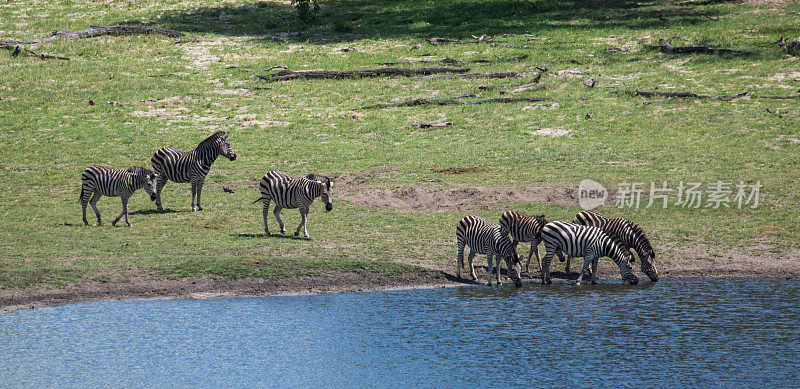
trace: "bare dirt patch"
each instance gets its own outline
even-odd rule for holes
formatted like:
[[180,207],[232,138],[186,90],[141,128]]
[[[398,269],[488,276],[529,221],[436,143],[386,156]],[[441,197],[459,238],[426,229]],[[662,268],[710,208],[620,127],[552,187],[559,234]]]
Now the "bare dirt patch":
[[402,212],[437,212],[473,210],[483,207],[496,207],[521,202],[553,203],[571,205],[577,204],[577,197],[575,188],[543,187],[536,186],[526,187],[447,187],[440,185],[411,184],[402,186],[386,186],[382,187],[374,186],[346,187],[339,189],[339,198],[350,204],[359,206],[392,207]]
[[454,174],[460,174],[478,172],[485,172],[486,170],[481,168],[473,167],[469,167],[465,168],[435,168],[430,170],[437,173]]

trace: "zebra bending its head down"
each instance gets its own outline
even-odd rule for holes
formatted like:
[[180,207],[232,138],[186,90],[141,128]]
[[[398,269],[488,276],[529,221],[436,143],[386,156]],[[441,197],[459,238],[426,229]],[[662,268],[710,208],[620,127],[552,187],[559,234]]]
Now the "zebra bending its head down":
[[500,266],[501,260],[505,260],[508,273],[517,288],[523,284],[520,279],[521,265],[519,259],[508,237],[508,233],[501,226],[492,224],[477,216],[466,216],[459,223],[456,230],[457,246],[457,277],[461,279],[461,269],[464,265],[463,257],[464,247],[470,247],[468,259],[472,281],[477,280],[474,269],[473,260],[476,254],[487,254],[488,276],[488,285],[492,286],[493,258],[496,258],[497,269],[496,282],[500,286]]
[[651,281],[658,281],[658,272],[654,263],[655,257],[655,253],[648,238],[640,227],[623,218],[609,218],[592,211],[582,211],[575,216],[573,223],[597,227],[608,233],[614,234],[622,240],[625,245],[635,250],[639,257],[641,271],[646,274]]
[[[236,159],[236,154],[228,140],[229,132],[218,131],[204,140],[193,150],[186,152],[170,147],[164,147],[156,151],[151,160],[154,169],[159,175],[156,190],[156,206],[159,211],[163,210],[161,200],[161,191],[169,180],[179,183],[191,183],[192,200],[191,205],[193,211],[202,211],[201,200],[202,186],[211,166],[219,155],[224,156],[232,161]],[[195,208],[195,196],[197,200]]]
[[270,234],[267,222],[270,201],[275,201],[274,215],[280,227],[281,234],[285,234],[285,226],[279,214],[283,208],[291,209],[298,208],[300,212],[302,221],[293,235],[298,236],[302,228],[304,237],[309,237],[306,226],[310,206],[317,197],[321,197],[327,211],[331,211],[333,207],[332,202],[332,193],[333,181],[328,177],[315,174],[309,174],[303,177],[292,177],[282,172],[276,171],[269,171],[261,180],[259,185],[261,197],[254,202],[263,201],[263,208],[264,230],[266,234]]
[[618,265],[623,279],[632,285],[638,284],[638,277],[632,272],[631,263],[631,255],[626,245],[614,235],[610,235],[595,227],[555,221],[545,225],[542,230],[542,235],[547,251],[542,263],[542,283],[551,283],[549,270],[552,259],[556,253],[561,252],[569,256],[584,257],[584,264],[577,283],[581,284],[584,273],[588,270],[589,264],[592,264],[592,275],[591,282],[596,284],[597,270],[597,260],[601,257],[609,257]]
[[102,224],[100,214],[96,206],[97,201],[104,195],[111,197],[121,197],[123,210],[111,224],[115,226],[124,214],[126,225],[131,226],[128,220],[128,212],[127,208],[128,200],[135,191],[143,187],[150,196],[151,200],[156,200],[156,183],[158,175],[143,167],[132,167],[125,169],[114,169],[103,166],[94,165],[85,169],[81,176],[81,188],[80,199],[84,224],[88,225],[86,217],[86,206],[90,203],[97,218],[98,225]]
[[[514,211],[506,211],[499,220],[499,224],[505,231],[511,235],[513,248],[516,254],[517,247],[520,242],[531,242],[531,248],[526,263],[526,272],[529,272],[529,266],[532,256],[535,255],[540,272],[541,266],[538,250],[538,244],[542,241],[541,234],[542,228],[547,222],[543,214],[530,216]],[[559,260],[564,261],[563,255],[561,255]]]

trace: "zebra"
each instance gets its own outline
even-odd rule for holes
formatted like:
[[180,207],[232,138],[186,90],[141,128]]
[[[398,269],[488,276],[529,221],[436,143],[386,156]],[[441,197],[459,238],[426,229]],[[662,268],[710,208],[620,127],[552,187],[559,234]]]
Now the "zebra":
[[477,216],[466,216],[458,223],[456,231],[457,245],[457,277],[461,280],[461,269],[464,265],[463,254],[466,245],[470,248],[468,259],[471,277],[473,281],[477,280],[474,269],[473,260],[476,254],[486,254],[488,269],[488,285],[492,286],[493,258],[496,258],[497,269],[496,278],[497,284],[501,286],[500,277],[500,263],[504,258],[511,279],[517,287],[522,285],[520,278],[521,264],[507,233],[499,225],[495,225]]
[[[598,227],[608,233],[612,233],[620,238],[626,246],[634,249],[639,256],[640,266],[640,270],[647,275],[650,280],[654,282],[658,281],[659,277],[657,270],[654,263],[655,253],[650,243],[643,230],[638,226],[623,218],[609,218],[592,211],[582,211],[577,214],[572,222],[578,224]],[[569,270],[569,257],[566,267]]]
[[[520,242],[531,242],[531,246],[526,265],[526,272],[529,272],[529,265],[532,257],[535,253],[540,272],[541,266],[538,250],[538,246],[541,241],[541,229],[547,222],[543,214],[530,216],[514,211],[507,211],[499,218],[499,225],[511,235],[513,248],[516,254],[517,247]],[[564,257],[562,253],[559,260],[564,261]]]
[[156,200],[155,186],[159,176],[148,169],[138,166],[125,169],[114,169],[104,166],[94,165],[85,169],[81,175],[81,190],[79,198],[82,206],[82,216],[84,224],[88,225],[86,214],[87,203],[91,205],[97,218],[98,225],[102,225],[101,216],[96,206],[97,202],[103,195],[111,197],[120,197],[122,202],[122,211],[112,223],[114,227],[124,214],[126,226],[132,226],[128,219],[128,200],[136,190],[143,188],[150,195],[151,201]]
[[630,262],[631,256],[628,247],[614,235],[610,235],[593,226],[586,226],[558,221],[546,223],[542,230],[542,236],[547,252],[543,260],[541,273],[542,283],[552,284],[549,272],[550,264],[555,253],[562,252],[569,256],[577,256],[584,257],[584,264],[576,284],[581,285],[584,274],[588,269],[590,262],[592,265],[592,273],[591,280],[592,284],[597,283],[597,260],[601,257],[609,257],[619,266],[620,272],[624,280],[633,285],[638,284],[638,278],[632,271]]
[[[236,153],[228,141],[229,132],[218,131],[204,140],[192,151],[184,152],[171,147],[164,147],[157,150],[151,159],[152,166],[159,175],[156,190],[156,206],[159,211],[163,211],[161,200],[161,191],[169,180],[179,183],[191,183],[192,202],[191,203],[192,211],[202,211],[201,198],[202,186],[211,166],[219,155],[223,155],[233,162],[236,158]],[[195,195],[197,200],[195,205]]]
[[259,185],[261,197],[253,202],[263,201],[263,210],[264,230],[266,235],[270,235],[267,222],[270,201],[275,201],[275,207],[273,212],[280,226],[281,234],[285,234],[285,227],[280,215],[281,210],[285,208],[290,209],[299,208],[302,220],[294,234],[297,237],[302,229],[304,237],[309,238],[306,226],[308,213],[310,206],[317,197],[321,197],[327,211],[331,211],[333,207],[332,202],[332,191],[333,181],[328,177],[315,174],[309,174],[303,177],[292,177],[280,171],[269,171],[261,180]]

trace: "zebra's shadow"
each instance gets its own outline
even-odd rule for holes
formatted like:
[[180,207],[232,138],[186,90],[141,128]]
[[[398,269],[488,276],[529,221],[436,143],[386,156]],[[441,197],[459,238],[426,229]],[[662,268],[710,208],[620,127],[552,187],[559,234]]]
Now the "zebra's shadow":
[[175,210],[170,208],[166,208],[161,211],[154,209],[138,210],[131,212],[129,212],[129,216],[132,215],[143,215],[158,214],[179,213],[190,212],[187,210]]
[[298,240],[309,241],[312,239],[298,236],[291,235],[273,234],[268,235],[263,233],[256,234],[248,233],[237,233],[235,234],[231,234],[232,237],[237,238],[276,238],[283,239]]

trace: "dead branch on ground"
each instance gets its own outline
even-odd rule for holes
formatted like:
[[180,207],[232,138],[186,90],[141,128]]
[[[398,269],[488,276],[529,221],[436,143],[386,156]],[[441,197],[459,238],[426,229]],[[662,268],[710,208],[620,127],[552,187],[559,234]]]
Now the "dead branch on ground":
[[454,99],[425,99],[423,98],[411,100],[398,103],[381,103],[362,107],[356,110],[372,109],[377,108],[402,107],[407,107],[425,105],[475,105],[489,103],[509,103],[525,101],[528,102],[555,101],[553,99],[536,97],[518,97],[508,98],[497,98],[474,101],[465,101]]
[[747,96],[751,93],[748,91],[730,95],[708,95],[698,94],[691,92],[668,92],[650,91],[652,92],[644,91],[615,91],[612,93],[622,94],[626,94],[634,96],[655,97],[680,98],[716,99],[729,100]]
[[658,48],[665,53],[683,54],[684,53],[704,53],[721,54],[746,55],[754,55],[755,53],[747,51],[710,47],[706,45],[686,46],[673,46],[665,39],[660,39]]
[[469,79],[493,79],[504,78],[517,77],[520,75],[515,72],[501,72],[499,73],[474,73],[454,74],[456,75],[448,74],[437,74],[413,78],[413,80],[436,79],[452,79],[456,78]]
[[123,25],[103,26],[93,25],[86,29],[78,31],[56,30],[44,37],[37,39],[21,41],[17,40],[0,40],[1,44],[34,44],[51,41],[59,39],[77,39],[92,38],[107,35],[123,35],[146,34],[154,34],[165,35],[171,37],[181,37],[182,33],[174,30],[156,27],[140,25]]
[[18,56],[20,53],[24,53],[29,56],[33,56],[37,57],[42,60],[48,59],[69,60],[71,58],[39,53],[34,51],[17,45],[5,44],[1,44],[0,48],[5,49],[11,51],[11,56],[14,57]]
[[330,79],[353,78],[375,77],[384,76],[402,76],[425,75],[444,73],[466,73],[471,69],[467,68],[420,68],[416,69],[402,68],[385,68],[381,69],[372,69],[348,71],[291,71],[285,70],[272,75],[256,75],[258,78],[269,81],[279,81],[292,80],[300,78],[317,79]]

